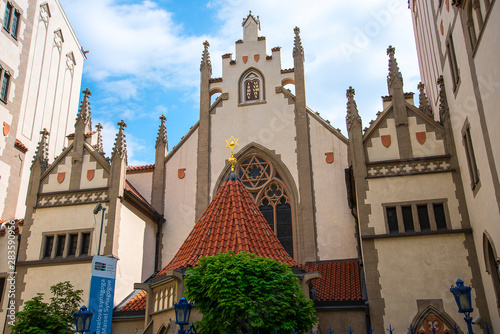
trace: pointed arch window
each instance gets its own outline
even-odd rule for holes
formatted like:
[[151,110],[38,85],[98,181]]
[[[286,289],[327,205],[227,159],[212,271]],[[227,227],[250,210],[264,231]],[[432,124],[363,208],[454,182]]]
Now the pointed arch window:
[[288,188],[286,184],[278,171],[272,163],[260,156],[255,155],[242,159],[237,168],[237,173],[242,182],[253,196],[260,210],[270,227],[275,233],[284,248],[291,257],[294,258],[293,225],[293,210]]
[[250,70],[242,76],[240,84],[240,103],[251,103],[262,102],[265,100],[264,95],[264,81],[262,75],[258,71],[254,70]]

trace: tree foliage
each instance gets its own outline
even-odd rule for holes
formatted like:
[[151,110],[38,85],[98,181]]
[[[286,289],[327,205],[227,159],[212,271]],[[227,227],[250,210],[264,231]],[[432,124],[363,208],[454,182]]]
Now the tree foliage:
[[258,257],[253,254],[244,252],[237,254],[229,252],[211,257],[205,257],[201,258],[197,267],[191,268],[185,278],[186,296],[189,300],[194,301],[197,308],[203,315],[202,321],[195,323],[201,333],[258,333],[273,333],[277,331],[283,333],[295,331],[300,333],[307,331],[317,322],[314,314],[313,301],[306,298],[301,289],[297,277],[287,265],[272,259]]
[[11,326],[11,333],[16,334],[60,334],[73,333],[74,321],[73,315],[79,308],[83,300],[81,297],[83,290],[78,290],[74,291],[73,287],[69,281],[65,281],[49,287],[53,295],[50,299],[50,304],[43,301],[43,294],[39,293],[33,298],[25,303],[23,310],[16,313],[16,323]]

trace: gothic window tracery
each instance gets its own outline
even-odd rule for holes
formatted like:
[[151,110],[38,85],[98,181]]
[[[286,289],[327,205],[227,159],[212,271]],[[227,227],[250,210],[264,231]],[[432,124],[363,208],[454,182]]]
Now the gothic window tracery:
[[292,207],[290,197],[285,183],[282,177],[272,163],[261,157],[255,155],[243,159],[237,168],[237,172],[242,182],[253,196],[260,210],[270,227],[275,233],[286,251],[293,257],[293,234]]

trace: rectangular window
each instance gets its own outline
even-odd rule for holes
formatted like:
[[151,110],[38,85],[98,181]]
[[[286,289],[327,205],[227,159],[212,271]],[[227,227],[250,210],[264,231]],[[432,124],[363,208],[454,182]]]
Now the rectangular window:
[[405,232],[410,232],[414,231],[414,226],[412,214],[412,210],[411,206],[402,206],[403,224],[404,224]]
[[65,245],[66,239],[66,235],[58,235],[57,238],[57,244],[55,257],[62,257],[64,254]]
[[417,205],[417,210],[420,227],[421,231],[429,231],[430,229],[430,223],[428,211],[427,204],[423,204],[425,205]]
[[88,255],[89,251],[90,241],[90,233],[82,233],[80,255]]
[[5,286],[6,278],[4,277],[0,277],[0,310],[3,303],[3,295],[5,291]]
[[1,100],[5,103],[7,102],[8,90],[9,86],[10,76],[7,72],[8,71],[3,71],[3,76],[0,91],[0,100]]
[[396,207],[388,207],[386,208],[387,220],[389,229],[389,233],[398,233],[399,231],[397,217]]
[[443,230],[447,229],[446,220],[444,209],[444,207],[442,203],[438,203],[440,204],[433,204],[433,207],[436,224],[438,230]]
[[459,74],[458,65],[455,52],[452,36],[450,35],[446,46],[449,57],[450,69],[453,81],[453,90],[455,91],[457,87],[459,79]]
[[77,247],[78,241],[78,234],[71,234],[69,235],[68,254],[66,255],[71,256],[75,256],[76,254]]
[[45,239],[44,253],[43,257],[45,258],[49,258],[51,257],[54,240],[54,236],[46,236]]
[[[385,210],[386,214],[388,233],[400,233],[399,227],[404,228],[404,233],[437,231],[449,229],[446,219],[445,204],[441,201],[436,200],[428,203],[417,202],[415,203],[404,203],[403,205],[393,204],[389,206],[385,206]],[[398,216],[398,212],[400,212],[400,216]],[[432,209],[431,213],[428,212]]]
[[11,36],[17,39],[18,28],[19,24],[20,14],[18,11],[14,11],[14,13],[11,28]]
[[465,148],[466,158],[468,166],[470,176],[471,184],[471,189],[475,189],[479,181],[479,175],[477,166],[473,147],[472,142],[470,130],[470,126],[467,122],[462,132],[463,144]]
[[4,16],[4,20],[3,27],[5,30],[9,31],[11,15],[12,15],[13,6],[8,2],[7,3],[6,8]]

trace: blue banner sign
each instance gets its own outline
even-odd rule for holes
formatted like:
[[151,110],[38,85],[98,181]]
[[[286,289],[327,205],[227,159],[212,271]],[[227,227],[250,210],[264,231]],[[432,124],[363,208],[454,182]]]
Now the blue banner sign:
[[89,301],[88,306],[89,310],[93,312],[93,316],[91,322],[90,333],[94,334],[110,334],[112,321],[113,305],[115,283],[117,259],[103,256],[94,256],[92,266],[92,275],[90,285]]

